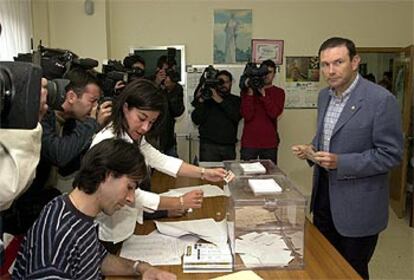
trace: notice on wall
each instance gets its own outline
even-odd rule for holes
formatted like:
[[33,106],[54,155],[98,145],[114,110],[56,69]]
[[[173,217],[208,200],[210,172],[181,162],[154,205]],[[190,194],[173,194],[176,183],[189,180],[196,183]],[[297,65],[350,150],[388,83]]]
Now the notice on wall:
[[317,105],[317,99],[320,88],[319,62],[317,57],[286,57],[286,67],[285,71],[286,75],[285,84],[286,99],[285,103],[285,107],[290,108],[315,108]]

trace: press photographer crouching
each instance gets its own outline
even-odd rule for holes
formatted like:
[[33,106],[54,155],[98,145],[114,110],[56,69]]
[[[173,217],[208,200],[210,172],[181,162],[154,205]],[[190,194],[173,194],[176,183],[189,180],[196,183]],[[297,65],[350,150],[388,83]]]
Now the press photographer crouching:
[[225,70],[219,71],[215,70],[211,65],[205,69],[200,79],[200,82],[195,92],[195,96],[192,104],[195,108],[191,115],[192,121],[199,126],[200,147],[199,148],[199,161],[205,161],[220,162],[224,160],[233,160],[236,158],[235,145],[237,142],[237,134],[238,124],[241,118],[240,111],[240,97],[231,94],[232,83],[233,79],[231,73]]
[[36,173],[36,177],[26,192],[14,202],[11,208],[4,213],[4,231],[14,234],[25,233],[37,217],[44,205],[61,192],[54,188],[57,182],[57,172],[64,176],[78,170],[81,157],[89,147],[93,136],[107,121],[111,114],[111,101],[103,102],[98,109],[98,103],[101,93],[100,83],[92,71],[76,67],[66,73],[63,78],[67,79],[61,104],[55,110],[49,109],[41,122],[43,129],[41,147],[41,156]]
[[243,74],[240,79],[241,97],[241,114],[244,120],[243,132],[241,142],[241,160],[268,159],[272,160],[277,165],[277,153],[280,140],[277,127],[277,120],[282,113],[284,108],[285,96],[284,90],[272,84],[276,73],[276,64],[271,60],[266,60],[258,67],[252,63],[247,64]]

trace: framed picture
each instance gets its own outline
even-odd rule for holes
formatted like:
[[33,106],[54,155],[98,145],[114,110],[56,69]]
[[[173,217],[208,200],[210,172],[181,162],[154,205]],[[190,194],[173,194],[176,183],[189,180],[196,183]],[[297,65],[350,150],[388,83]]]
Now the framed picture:
[[252,39],[252,61],[256,63],[260,63],[268,59],[273,60],[277,66],[283,64],[283,55],[284,41],[282,40],[255,39],[254,39]]

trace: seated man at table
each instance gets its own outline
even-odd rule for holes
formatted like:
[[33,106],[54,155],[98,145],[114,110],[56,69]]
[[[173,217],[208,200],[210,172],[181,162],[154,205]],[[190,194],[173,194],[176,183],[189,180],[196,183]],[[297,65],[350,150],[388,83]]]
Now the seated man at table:
[[97,223],[94,223],[94,219],[99,212],[111,215],[125,204],[135,204],[135,189],[140,180],[146,175],[146,166],[143,156],[136,145],[117,139],[110,139],[103,141],[88,151],[83,159],[79,172],[74,181],[74,190],[68,195],[59,196],[46,205],[39,218],[27,233],[20,249],[11,279],[102,279],[104,275],[142,275],[142,279],[176,279],[175,275],[155,268],[144,262],[128,260],[108,253],[98,239],[97,232]]

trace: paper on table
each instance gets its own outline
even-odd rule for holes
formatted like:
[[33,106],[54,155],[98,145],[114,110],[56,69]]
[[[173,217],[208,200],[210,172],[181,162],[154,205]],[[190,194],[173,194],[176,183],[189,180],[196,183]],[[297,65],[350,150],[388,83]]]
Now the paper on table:
[[246,267],[267,266],[287,266],[289,262],[294,258],[291,255],[291,251],[286,244],[280,235],[276,234],[271,234],[264,232],[262,233],[252,232],[238,237],[242,239],[236,239],[235,252],[239,253]]
[[183,195],[193,190],[196,190],[201,189],[203,192],[203,197],[205,197],[226,196],[226,193],[219,187],[215,185],[207,184],[203,184],[203,185],[187,187],[170,189],[169,191],[161,194],[159,195],[163,196],[174,197],[178,197]]
[[263,278],[262,278],[255,273],[255,272],[249,270],[247,271],[242,271],[226,275],[213,278],[209,279],[212,280],[263,280]]
[[209,219],[190,220],[186,221],[170,222],[165,222],[155,221],[158,230],[163,234],[178,237],[183,235],[190,234],[197,235],[201,239],[208,241],[217,245],[221,246],[227,242],[227,224],[226,220],[219,222],[214,221],[214,219],[208,218]]
[[240,163],[240,166],[243,171],[243,172],[245,175],[256,174],[265,174],[266,172],[266,168],[259,162],[255,162],[253,163]]
[[276,194],[282,192],[282,188],[279,186],[275,180],[270,178],[271,179],[250,179],[249,178],[248,183],[250,187],[255,194]]
[[128,259],[145,261],[153,265],[177,265],[181,264],[181,258],[187,245],[190,244],[195,244],[199,239],[193,236],[184,236],[179,238],[163,235],[155,230],[150,235],[133,235],[123,243],[120,256]]

